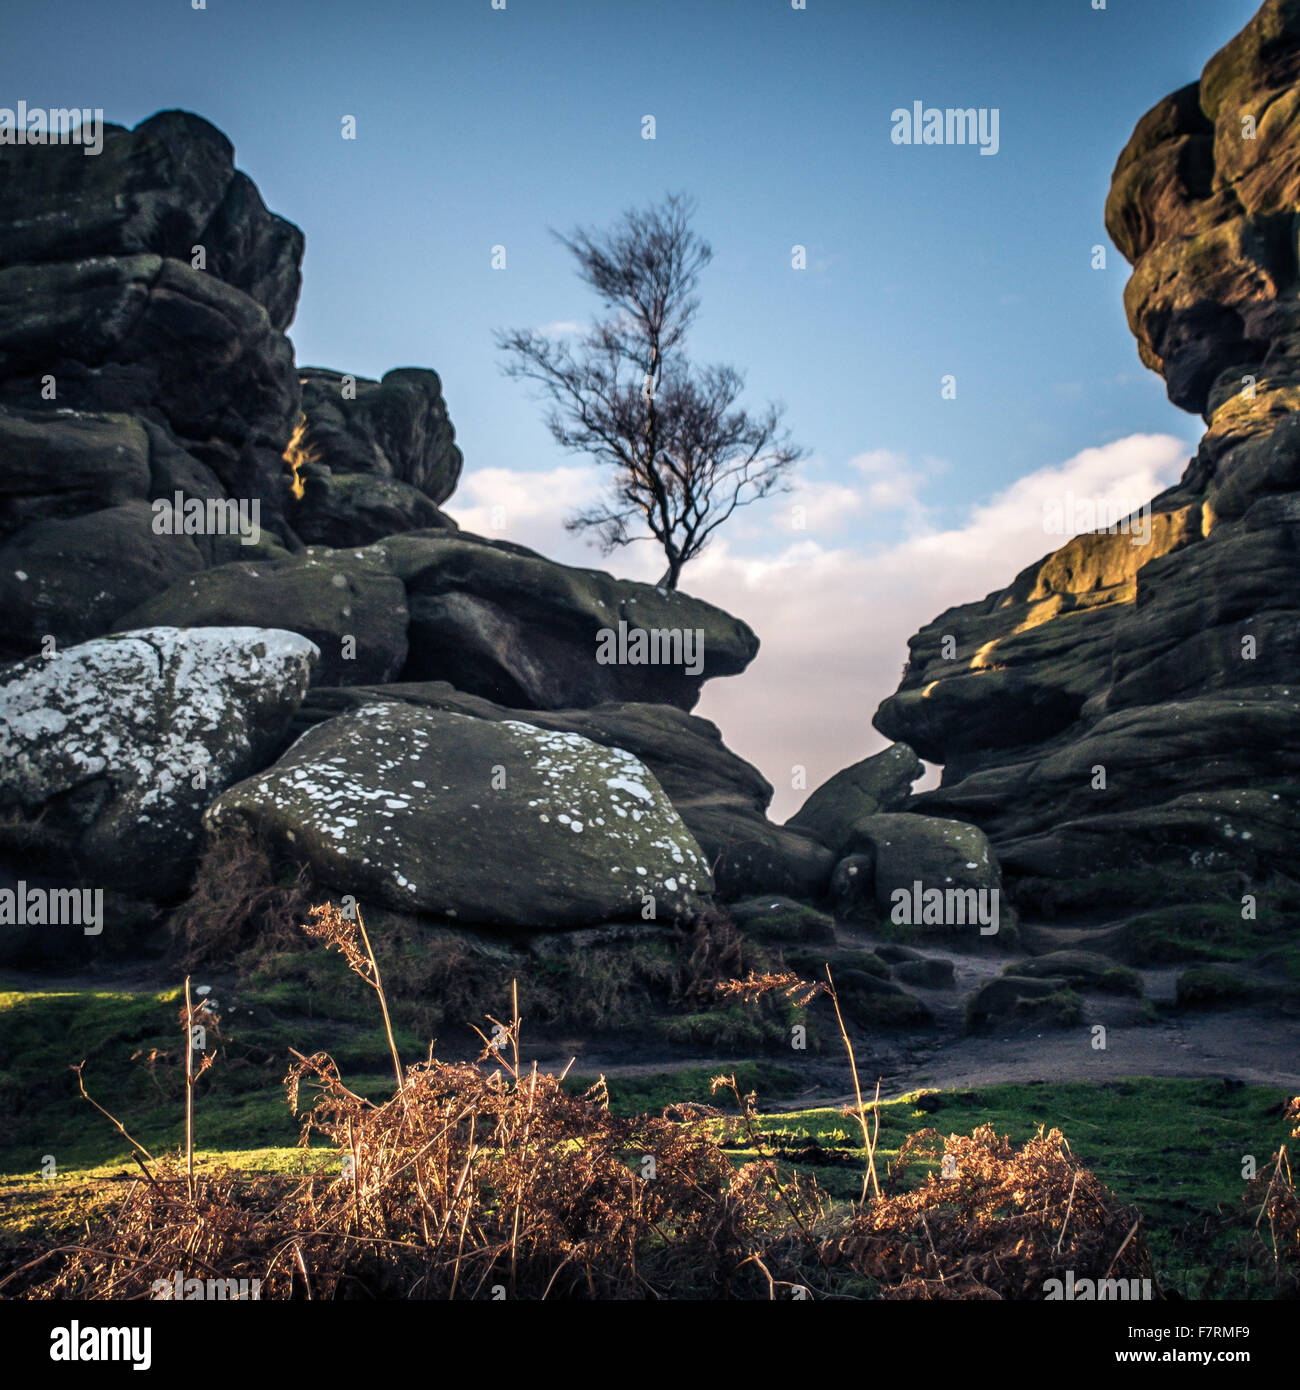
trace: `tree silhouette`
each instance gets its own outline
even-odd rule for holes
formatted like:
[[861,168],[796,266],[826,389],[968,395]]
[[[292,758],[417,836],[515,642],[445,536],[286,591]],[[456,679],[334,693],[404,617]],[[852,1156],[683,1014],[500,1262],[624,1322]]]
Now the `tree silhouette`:
[[676,589],[683,566],[705,549],[717,529],[739,508],[786,487],[786,472],[805,452],[789,442],[779,405],[753,415],[736,404],[744,388],[744,376],[730,365],[694,366],[685,355],[684,338],[700,304],[695,294],[699,273],[712,259],[711,247],[692,230],[693,201],[671,194],[661,204],[627,211],[607,233],[578,228],[571,236],[554,235],[575,257],[579,278],[599,296],[605,313],[574,341],[529,329],[497,333],[508,376],[538,383],[549,407],[545,423],[562,448],[593,456],[612,471],[606,497],[566,520],[568,530],[595,532],[604,554],[638,540],[654,538],[662,548],[668,565],[659,587]]

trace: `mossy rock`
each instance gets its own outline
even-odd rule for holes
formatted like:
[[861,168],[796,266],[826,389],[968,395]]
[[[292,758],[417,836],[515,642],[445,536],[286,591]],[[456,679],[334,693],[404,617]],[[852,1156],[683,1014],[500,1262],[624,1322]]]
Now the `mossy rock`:
[[1179,974],[1176,983],[1176,1003],[1181,1008],[1203,1008],[1247,1004],[1272,1006],[1291,1014],[1300,1008],[1300,986],[1291,980],[1272,978],[1250,969],[1219,964],[1196,966]]
[[824,942],[833,943],[835,939],[835,923],[830,916],[807,905],[779,895],[752,898],[731,904],[727,910],[741,932],[757,941],[776,943]]
[[1142,996],[1143,982],[1137,971],[1118,964],[1107,956],[1083,950],[1063,950],[1008,965],[1003,973],[1032,978],[1061,978],[1073,987],[1085,987],[1109,993]]
[[860,970],[847,969],[835,974],[835,983],[842,1010],[847,1018],[861,1026],[890,1027],[922,1027],[932,1021],[933,1016],[928,1006],[896,984]]
[[955,969],[952,960],[944,958],[924,957],[920,959],[900,962],[894,969],[895,977],[902,983],[920,988],[951,989],[955,982]]
[[914,961],[926,959],[922,953],[910,947],[894,942],[879,943],[875,948],[875,954],[881,959],[891,964],[907,961]]
[[1255,920],[1243,919],[1241,901],[1169,906],[1143,913],[1128,922],[1116,940],[1123,954],[1138,963],[1216,962],[1247,959],[1268,945],[1274,930],[1284,927],[1283,913],[1271,910],[1258,911]]
[[785,1037],[785,1029],[748,1006],[737,1005],[729,1009],[705,1011],[675,1015],[658,1020],[656,1030],[665,1041],[677,1045],[737,1052],[762,1049],[773,1045]]
[[892,968],[878,955],[870,951],[850,949],[846,950],[820,950],[800,947],[786,950],[782,953],[788,965],[809,979],[825,980],[825,966],[830,966],[834,978],[838,981],[843,970],[859,971],[883,980],[889,980]]
[[1079,1023],[1083,1015],[1083,1002],[1061,977],[1032,978],[1027,976],[1005,975],[986,984],[968,1002],[966,1015],[967,1027],[974,1030],[1000,1024],[1030,1022],[1066,1027]]
[[856,996],[847,1002],[841,1001],[846,1016],[860,1026],[887,1029],[906,1029],[926,1027],[934,1021],[934,1015],[925,1003],[909,993],[900,991],[900,993]]
[[1254,990],[1251,982],[1236,971],[1220,965],[1202,965],[1179,974],[1176,983],[1176,1001],[1179,1007],[1191,1008],[1244,1003],[1253,996]]

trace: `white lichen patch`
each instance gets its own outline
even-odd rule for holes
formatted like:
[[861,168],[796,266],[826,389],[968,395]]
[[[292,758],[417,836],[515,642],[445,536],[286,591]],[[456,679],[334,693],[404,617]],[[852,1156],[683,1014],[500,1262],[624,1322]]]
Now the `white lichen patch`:
[[200,811],[223,788],[247,772],[256,746],[270,733],[274,738],[300,702],[320,652],[307,638],[286,631],[245,627],[184,629],[157,627],[80,643],[50,658],[29,658],[0,679],[0,797],[35,810],[52,799],[95,782],[104,793],[87,799],[83,830],[97,817],[110,820],[115,834],[129,837],[131,824],[147,829],[151,843],[168,828],[182,839],[192,839]]
[[4,790],[30,806],[101,775],[121,785],[140,787],[142,808],[161,802],[168,788],[190,782],[200,765],[210,785],[250,750],[250,730],[240,708],[269,690],[295,689],[300,700],[318,649],[303,636],[279,630],[245,628],[153,629],[82,643],[47,661],[32,658],[0,680],[0,759]]

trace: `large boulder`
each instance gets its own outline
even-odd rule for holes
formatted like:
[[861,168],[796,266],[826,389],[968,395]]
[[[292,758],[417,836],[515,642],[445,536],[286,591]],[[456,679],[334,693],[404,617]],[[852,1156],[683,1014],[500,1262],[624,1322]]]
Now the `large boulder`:
[[946,895],[952,890],[962,893],[972,889],[981,896],[975,900],[992,919],[986,925],[1000,926],[1002,920],[1000,867],[986,836],[978,828],[965,823],[910,813],[890,813],[864,817],[854,825],[848,844],[854,855],[866,855],[874,865],[874,897],[879,914],[893,918],[895,908],[904,903],[907,915],[899,919],[910,925],[970,925],[970,919],[961,924],[945,921],[934,923],[918,919],[914,904],[920,901],[924,906],[924,895],[935,890]]
[[287,458],[302,478],[303,498],[289,501],[290,520],[297,534],[308,543],[338,547],[365,543],[408,530],[431,529],[458,530],[457,524],[434,504],[428,496],[410,484],[372,474],[335,474],[312,464],[299,465],[292,441]]
[[757,653],[758,639],[745,624],[711,605],[687,595],[613,577],[604,572],[561,565],[514,544],[445,531],[412,533],[388,538],[381,546],[407,587],[410,612],[410,654],[405,673],[407,680],[446,680],[464,691],[519,709],[555,709],[589,706],[608,701],[652,701],[692,709],[705,679],[741,672]]
[[359,898],[463,923],[517,929],[590,926],[615,919],[653,917],[664,922],[695,916],[712,886],[705,857],[649,770],[628,752],[512,720],[493,720],[388,702],[364,706],[308,730],[274,766],[228,790],[210,808],[204,822],[212,829],[249,825],[285,854],[308,863],[316,880]]
[[844,854],[851,837],[854,823],[865,816],[902,810],[910,795],[912,784],[924,774],[924,766],[906,744],[897,743],[880,752],[841,770],[812,792],[799,810],[785,822],[786,826],[810,834],[838,857]]
[[834,860],[829,851],[806,835],[771,823],[764,814],[773,790],[758,771],[726,747],[715,724],[670,706],[642,703],[606,703],[589,710],[519,711],[456,690],[446,682],[414,682],[347,689],[317,688],[310,693],[297,717],[300,729],[376,700],[392,700],[495,720],[522,720],[553,731],[576,733],[602,746],[626,750],[648,766],[699,844],[713,872],[716,896],[727,902],[761,892],[814,900],[823,893]]
[[176,629],[154,628],[86,642],[45,658],[33,657],[0,674],[0,807],[27,820],[39,820],[42,833],[63,840],[76,875],[94,885],[122,887],[146,896],[167,895],[182,883],[195,852],[201,814],[215,795],[260,765],[279,743],[307,687],[317,652],[311,643],[292,633],[256,628]]
[[139,605],[122,619],[123,628],[158,624],[191,627],[249,624],[257,621],[304,635],[320,649],[320,680],[330,684],[356,684],[393,679],[406,659],[406,601],[403,586],[373,553],[311,548],[295,556],[271,554],[254,561],[232,562],[189,576]]

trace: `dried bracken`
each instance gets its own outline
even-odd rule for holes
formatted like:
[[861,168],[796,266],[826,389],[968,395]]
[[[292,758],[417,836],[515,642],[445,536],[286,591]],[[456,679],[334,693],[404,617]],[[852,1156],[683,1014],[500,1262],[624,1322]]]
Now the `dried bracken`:
[[717,993],[723,998],[734,998],[746,1003],[754,1003],[768,994],[778,993],[799,1007],[805,1006],[818,994],[825,991],[827,987],[819,983],[804,980],[792,971],[756,973],[751,971],[745,979],[720,981],[716,986]]
[[940,1164],[918,1189],[883,1198],[862,1208],[847,1231],[833,1242],[837,1253],[859,1271],[879,1281],[883,1298],[1044,1299],[1048,1280],[1073,1272],[1075,1279],[1136,1278],[1155,1281],[1136,1212],[1118,1205],[1097,1178],[1077,1163],[1059,1131],[1042,1131],[1020,1147],[983,1125],[968,1136],[943,1136],[928,1128],[906,1139],[890,1175],[896,1180],[918,1158]]
[[[1059,1131],[1042,1132],[1018,1147],[986,1126],[965,1137],[922,1130],[904,1143],[881,1192],[874,1168],[874,1102],[848,1108],[862,1128],[870,1170],[860,1202],[833,1204],[810,1179],[798,1176],[758,1126],[757,1102],[728,1075],[715,1078],[714,1091],[731,1093],[737,1115],[702,1105],[674,1106],[659,1116],[612,1115],[603,1081],[579,1095],[565,1089],[564,1078],[521,1063],[517,995],[507,1020],[489,1019],[478,1061],[401,1064],[393,1047],[397,1087],[378,1103],[351,1090],[328,1054],[296,1055],[286,1080],[290,1105],[301,1114],[305,1177],[250,1177],[227,1171],[193,1172],[189,1157],[157,1159],[129,1138],[140,1174],[112,1216],[89,1228],[84,1242],[48,1250],[9,1276],[0,1292],[44,1298],[169,1298],[181,1279],[257,1280],[260,1298],[721,1298],[836,1297],[1044,1299],[1052,1280],[1148,1280],[1159,1297],[1139,1218],[1077,1162]],[[1296,1197],[1283,1151],[1259,1182],[1258,1225],[1268,1232],[1279,1268],[1297,1268]],[[383,989],[362,919],[317,909],[308,932],[338,949],[383,1002]],[[779,990],[794,999],[835,992],[789,975],[752,976],[725,991],[743,999]],[[731,1139],[758,1157],[739,1166],[726,1151]],[[909,1190],[918,1161],[938,1166]]]

